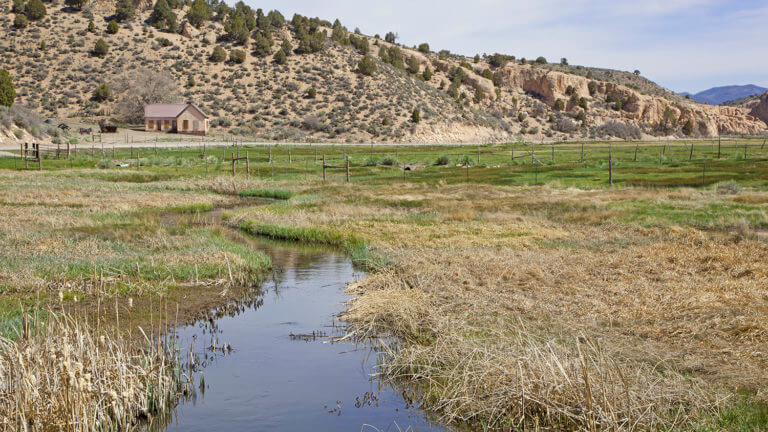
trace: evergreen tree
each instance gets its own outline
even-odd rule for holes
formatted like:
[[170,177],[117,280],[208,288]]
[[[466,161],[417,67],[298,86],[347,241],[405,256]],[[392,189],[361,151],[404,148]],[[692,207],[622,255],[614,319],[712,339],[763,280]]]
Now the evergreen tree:
[[98,57],[105,57],[109,50],[109,48],[107,44],[103,39],[100,39],[96,41],[96,42],[93,49],[93,54]]
[[229,56],[229,60],[233,63],[237,64],[241,64],[245,61],[246,57],[246,53],[244,50],[238,49],[232,49],[230,52]]
[[219,46],[216,46],[213,51],[210,57],[210,61],[217,63],[222,62],[227,59],[227,54],[223,47]]
[[82,10],[85,5],[87,4],[87,0],[65,0],[65,4],[70,7],[76,10]]
[[385,40],[386,42],[394,44],[395,43],[397,38],[398,38],[398,35],[393,32],[388,32],[385,36]]
[[420,114],[420,112],[418,108],[414,108],[413,112],[412,113],[411,119],[414,124],[419,123],[421,119]]
[[282,65],[286,63],[287,59],[287,57],[283,49],[282,48],[277,51],[273,57],[273,61],[274,60],[276,64]]
[[430,51],[430,45],[427,43],[423,43],[419,45],[418,50],[419,51],[425,54],[428,54]]
[[133,20],[135,15],[135,8],[133,0],[118,0],[116,5],[115,18],[118,22],[125,22]]
[[372,76],[376,71],[376,64],[374,60],[370,57],[366,55],[359,60],[358,64],[358,68],[362,74],[368,76]]
[[88,32],[93,33],[96,31],[95,22],[94,24],[93,20],[90,20],[87,28]]
[[17,14],[14,18],[13,25],[15,28],[20,29],[26,28],[28,25],[28,20],[25,15],[21,14]]
[[290,56],[293,50],[292,44],[290,42],[287,37],[285,38],[284,38],[281,44],[281,49],[286,56]]
[[149,20],[158,28],[163,28],[170,29],[176,25],[176,14],[171,9],[167,0],[157,0]]
[[112,95],[110,87],[105,83],[102,82],[95,88],[92,94],[92,99],[100,102],[104,101],[110,98]]
[[422,74],[422,79],[423,77],[424,81],[430,81],[433,75],[433,74],[429,66],[427,65],[424,70]]
[[31,21],[35,21],[40,20],[46,16],[46,8],[41,0],[29,0],[24,9],[26,17]]
[[25,8],[25,1],[23,0],[13,0],[11,12],[17,14],[24,14]]
[[412,74],[418,74],[420,69],[420,64],[418,60],[415,56],[410,56],[408,60],[407,71]]
[[230,19],[225,22],[224,29],[229,39],[242,45],[246,45],[249,39],[250,31],[247,26],[245,16],[241,13],[236,12]]
[[106,32],[109,34],[115,34],[118,32],[119,28],[118,23],[114,20],[110,20],[107,26]]
[[266,57],[271,53],[272,41],[271,35],[267,32],[262,31],[258,31],[254,38],[253,46],[254,54],[260,57]]
[[210,20],[212,12],[210,7],[205,0],[194,0],[191,4],[190,8],[185,18],[194,26],[198,28],[206,21]]
[[4,106],[9,108],[13,105],[16,95],[14,87],[13,82],[8,71],[4,69],[0,69],[0,106]]

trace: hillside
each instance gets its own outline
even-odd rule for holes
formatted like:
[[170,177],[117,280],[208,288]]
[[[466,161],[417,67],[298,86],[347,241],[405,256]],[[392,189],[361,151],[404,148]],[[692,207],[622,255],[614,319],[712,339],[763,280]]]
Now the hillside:
[[[235,11],[215,12],[197,28],[185,19],[190,6],[176,8],[172,32],[151,26],[151,3],[140,2],[134,18],[120,23],[115,34],[106,33],[107,21],[115,12],[114,2],[87,3],[82,11],[75,11],[59,3],[47,3],[47,17],[19,29],[13,27],[14,15],[6,3],[0,10],[0,26],[5,35],[0,44],[4,65],[14,77],[19,103],[38,111],[45,117],[75,118],[93,122],[106,116],[118,121],[129,120],[120,109],[142,91],[148,74],[167,77],[162,100],[169,102],[195,102],[212,116],[213,133],[255,136],[264,139],[301,141],[456,142],[504,141],[514,139],[632,138],[675,135],[705,136],[767,133],[766,124],[751,116],[748,109],[737,107],[714,107],[696,104],[633,73],[494,57],[470,58],[393,45],[379,38],[356,34],[337,23],[301,17],[285,20],[273,12],[264,16],[246,7],[237,10],[262,27],[246,29],[243,45],[231,36]],[[372,76],[363,75],[357,65],[367,49],[376,69]],[[94,97],[93,91],[103,82],[112,89],[107,97]],[[275,55],[286,43],[291,45],[284,62],[275,61]],[[94,46],[99,39],[106,41],[106,54],[94,55]],[[224,59],[211,60],[215,47],[223,47]],[[420,122],[412,122],[413,109],[419,109]],[[425,80],[427,67],[433,75]]]
[[703,103],[713,105],[720,105],[733,100],[761,94],[768,90],[768,89],[754,85],[733,85],[729,86],[716,87],[694,94],[690,95],[693,100]]

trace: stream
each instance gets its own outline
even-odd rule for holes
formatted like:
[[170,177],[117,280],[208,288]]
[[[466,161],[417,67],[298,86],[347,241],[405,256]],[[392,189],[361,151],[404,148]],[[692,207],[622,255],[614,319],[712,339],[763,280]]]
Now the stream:
[[427,414],[407,401],[402,390],[382,383],[375,376],[378,354],[369,347],[333,340],[344,334],[344,326],[335,319],[349,299],[344,293],[346,284],[364,277],[364,273],[355,269],[344,254],[327,248],[309,247],[253,237],[232,229],[226,229],[229,238],[265,252],[272,257],[274,273],[264,281],[254,301],[248,301],[234,313],[212,313],[216,318],[177,329],[181,355],[188,356],[190,343],[199,368],[194,381],[195,392],[182,400],[163,426],[151,428],[156,431],[441,431],[448,429],[429,419]]

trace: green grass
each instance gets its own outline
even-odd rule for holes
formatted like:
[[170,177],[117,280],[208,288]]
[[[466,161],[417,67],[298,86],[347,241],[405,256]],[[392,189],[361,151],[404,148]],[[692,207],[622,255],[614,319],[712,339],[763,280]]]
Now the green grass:
[[722,431],[735,432],[762,432],[768,430],[768,403],[755,401],[749,396],[742,393],[737,396],[737,400],[720,408],[714,413],[707,413],[702,415],[701,424],[693,429],[695,432],[718,432]]
[[[266,146],[208,147],[205,155],[202,148],[183,147],[179,148],[142,149],[142,171],[135,170],[135,154],[129,149],[105,149],[104,157],[97,148],[92,158],[89,148],[70,159],[43,159],[43,170],[55,170],[73,168],[97,168],[81,175],[114,182],[147,183],[186,178],[232,175],[231,154],[249,152],[251,177],[281,181],[307,180],[322,182],[322,155],[328,165],[341,165],[348,155],[351,162],[350,174],[353,182],[379,185],[405,181],[431,184],[468,182],[507,185],[555,184],[564,187],[594,188],[608,187],[608,143],[585,143],[583,161],[580,143],[536,144],[533,149],[538,162],[531,161],[531,143],[508,143],[482,146],[443,146],[439,145],[407,146],[379,145],[374,146],[302,145],[295,146],[273,145],[270,151]],[[635,159],[635,144],[615,143],[611,146],[614,185],[657,187],[701,187],[724,181],[733,181],[742,186],[768,189],[768,147],[762,147],[762,139],[723,141],[719,151],[716,141],[704,140],[693,142],[641,142]],[[0,157],[0,168],[24,170],[24,162],[16,158]],[[328,168],[326,172],[326,182],[340,182],[345,180],[345,169]],[[272,189],[261,189],[252,196],[286,199],[282,191],[273,197]],[[236,176],[247,176],[244,161],[236,166]],[[435,161],[445,155],[451,162],[446,165],[435,165]],[[397,162],[391,165],[367,163],[374,159]],[[471,168],[455,165],[462,160],[471,161]],[[403,165],[418,165],[415,171],[403,171]],[[750,146],[748,159],[744,160],[744,142]],[[36,164],[30,164],[29,171],[37,168]],[[117,167],[128,162],[129,167]],[[691,143],[695,149],[691,157]]]
[[239,192],[239,195],[245,197],[254,197],[276,199],[285,200],[289,199],[294,196],[294,192],[289,190],[281,189],[247,189]]

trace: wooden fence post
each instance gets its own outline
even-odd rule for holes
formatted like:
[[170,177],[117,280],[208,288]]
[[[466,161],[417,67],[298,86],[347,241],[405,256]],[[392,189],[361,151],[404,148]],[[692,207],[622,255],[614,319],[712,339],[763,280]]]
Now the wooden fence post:
[[325,158],[325,154],[323,154],[322,157],[322,170],[323,180],[325,183],[326,179],[326,169]]
[[744,149],[745,153],[744,158],[745,162],[747,159],[748,147],[748,143],[745,141]]
[[477,147],[477,164],[479,167],[480,163],[480,147]]
[[249,153],[246,149],[245,155],[246,165],[247,178],[250,178],[250,172],[249,157]]
[[314,146],[314,162],[316,163],[318,160],[317,146],[315,144]]
[[720,159],[721,157],[721,138],[722,137],[718,136],[718,141],[717,154],[717,158]]
[[554,144],[552,144],[551,147],[551,151],[552,155],[551,156],[552,162],[554,165],[555,161],[555,155]]
[[137,170],[139,170],[139,172],[141,168],[140,161],[140,153],[137,148],[136,156],[137,164]]
[[581,150],[580,163],[583,163],[584,161],[584,142],[582,142],[581,145]]
[[291,150],[292,149],[288,148],[288,158],[289,164],[292,164],[292,157]]
[[608,159],[609,165],[609,186],[613,186],[612,167],[612,145],[609,145],[609,155]]
[[346,159],[346,181],[349,182],[350,180],[350,160],[348,156]]
[[636,146],[634,154],[634,162],[637,162],[637,158],[639,147],[639,143],[636,143]]
[[694,144],[695,143],[691,142],[691,145],[689,157],[689,163],[692,159],[692,157],[694,149]]
[[235,177],[236,171],[236,163],[235,154],[233,151],[231,155],[232,157],[232,176]]

